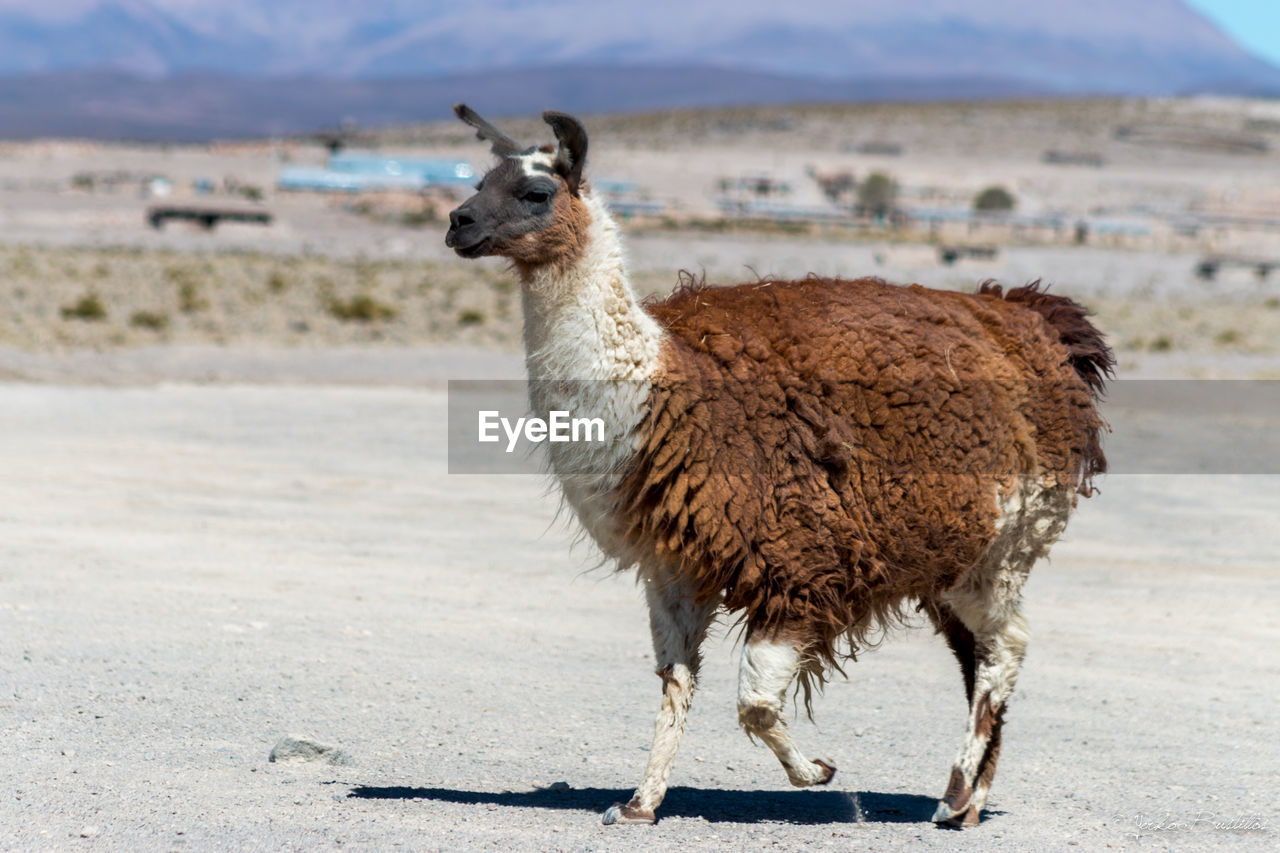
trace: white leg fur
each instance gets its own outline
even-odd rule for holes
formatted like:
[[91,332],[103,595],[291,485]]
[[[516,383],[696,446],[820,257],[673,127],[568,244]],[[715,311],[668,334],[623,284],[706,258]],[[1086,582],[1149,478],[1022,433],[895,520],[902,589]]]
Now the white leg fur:
[[[991,779],[990,773],[982,773],[984,760],[994,760],[995,756],[987,756],[992,737],[997,737],[1001,714],[1013,691],[1029,637],[1026,621],[1016,601],[1006,607],[1005,621],[999,628],[983,633],[974,632],[977,647],[974,691],[965,737],[956,759],[953,774],[961,784],[940,802],[934,816],[935,821],[951,821],[971,813],[970,823],[976,822],[988,796]],[[990,626],[991,614],[986,613],[983,620]]]
[[1032,565],[1061,534],[1072,506],[1071,496],[1062,489],[1044,487],[1026,478],[998,498],[1000,516],[997,522],[997,536],[981,563],[958,586],[944,595],[943,600],[972,634],[974,642],[974,685],[966,734],[954,764],[951,780],[933,818],[937,822],[976,824],[987,799],[998,756],[1003,710],[1013,691],[1029,638],[1028,626],[1022,611],[1021,592]]
[[[968,736],[972,743],[970,748],[963,751],[965,762],[963,769],[967,778],[976,778],[970,808],[979,814],[985,805],[991,780],[986,773],[979,777],[979,765],[988,747],[990,736],[983,734],[984,721],[978,715],[999,714],[1012,694],[1029,638],[1028,625],[1019,607],[1011,615],[1002,630],[991,636],[978,640],[987,653],[979,658],[975,680],[975,706],[971,711]],[[984,694],[987,699],[986,708],[981,704]]]
[[740,723],[748,734],[759,738],[773,751],[781,763],[793,785],[803,787],[827,783],[835,772],[834,764],[829,761],[810,761],[800,751],[789,733],[783,708],[787,691],[799,670],[800,654],[794,644],[773,642],[749,638],[744,646],[739,673],[738,711]]
[[702,606],[695,605],[693,593],[678,585],[648,578],[644,581],[650,612],[650,622],[658,674],[664,680],[662,705],[655,720],[655,733],[644,776],[631,801],[625,805],[616,804],[606,811],[602,821],[606,824],[623,823],[653,823],[655,811],[665,796],[672,766],[683,736],[700,661],[699,649],[718,606],[718,600]]

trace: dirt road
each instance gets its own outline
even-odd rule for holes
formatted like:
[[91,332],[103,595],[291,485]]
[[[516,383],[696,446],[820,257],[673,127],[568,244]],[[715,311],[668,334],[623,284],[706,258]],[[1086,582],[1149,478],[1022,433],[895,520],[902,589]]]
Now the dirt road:
[[[904,632],[861,660],[816,703],[817,724],[796,723],[799,741],[840,765],[831,788],[793,791],[771,755],[736,729],[734,638],[723,630],[709,643],[704,678],[660,822],[654,827],[601,827],[599,811],[629,794],[642,769],[658,699],[641,598],[629,579],[587,570],[593,556],[554,521],[556,504],[537,477],[452,477],[445,473],[443,391],[392,387],[172,385],[138,388],[0,384],[0,726],[7,783],[0,795],[0,848],[161,850],[312,849],[730,850],[735,849],[1260,849],[1277,843],[1280,793],[1280,581],[1276,569],[1280,476],[1112,476],[1078,514],[1051,562],[1037,567],[1027,592],[1034,641],[1009,716],[1001,764],[985,824],[959,834],[928,823],[963,730],[965,709],[959,675],[942,642],[925,631]],[[272,744],[293,732],[342,748],[352,764],[268,764]]]

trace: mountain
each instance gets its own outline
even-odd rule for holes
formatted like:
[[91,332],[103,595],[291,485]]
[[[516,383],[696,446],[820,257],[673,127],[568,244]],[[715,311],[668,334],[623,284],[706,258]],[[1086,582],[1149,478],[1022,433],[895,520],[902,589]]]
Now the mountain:
[[1121,92],[1178,91],[1218,80],[1276,78],[1280,71],[1251,56],[1179,0],[1073,0],[1033,3],[1016,0],[874,0],[776,3],[759,0],[652,0],[624,3],[595,0],[469,0],[465,2],[374,0],[360,4],[340,0],[113,0],[0,0],[0,75],[104,67],[153,75],[199,70],[251,75],[366,77],[417,77],[527,67],[571,65],[696,65],[742,68],[791,76],[829,78],[981,76],[1018,78],[1051,89]]
[[641,4],[594,0],[471,0],[463,2],[396,0],[219,0],[0,0],[0,134],[195,135],[279,132],[333,124],[342,119],[401,121],[443,114],[436,107],[467,95],[493,112],[528,112],[552,103],[567,109],[589,110],[862,98],[1101,94],[1280,93],[1280,70],[1249,54],[1179,0],[1076,0],[1041,4],[1018,0],[860,0],[848,3],[747,0],[650,0]]
[[1037,91],[1016,81],[985,77],[927,81],[892,78],[843,81],[786,77],[757,72],[698,67],[641,68],[577,67],[487,72],[426,79],[251,78],[202,73],[150,79],[117,72],[64,72],[0,80],[0,138],[16,139],[55,136],[182,141],[297,134],[349,124],[365,127],[452,118],[451,105],[462,100],[482,107],[488,116],[530,114],[549,107],[583,113],[639,111],[692,106],[1031,96]]

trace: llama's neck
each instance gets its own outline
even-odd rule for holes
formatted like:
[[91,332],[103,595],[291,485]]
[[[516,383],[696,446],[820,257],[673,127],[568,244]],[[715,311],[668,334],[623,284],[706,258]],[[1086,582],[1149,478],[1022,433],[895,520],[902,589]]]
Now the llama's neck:
[[638,303],[626,272],[618,227],[603,203],[586,190],[582,197],[591,217],[586,244],[580,259],[564,270],[550,265],[533,269],[523,277],[524,336],[528,371],[530,380],[646,380],[656,372],[663,331]]

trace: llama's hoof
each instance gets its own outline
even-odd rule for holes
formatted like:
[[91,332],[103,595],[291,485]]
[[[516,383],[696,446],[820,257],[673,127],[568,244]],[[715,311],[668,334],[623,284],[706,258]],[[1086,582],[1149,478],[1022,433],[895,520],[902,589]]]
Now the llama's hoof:
[[834,762],[829,759],[825,760],[819,759],[813,759],[813,763],[822,769],[824,775],[812,784],[817,785],[825,785],[829,783],[836,773],[836,767]]
[[653,811],[637,808],[630,805],[614,804],[603,814],[602,821],[603,825],[626,824],[654,824],[656,819]]
[[798,765],[784,765],[789,780],[793,786],[800,788],[823,785],[829,783],[836,771],[835,763],[829,759],[813,759],[810,764]]
[[977,826],[980,821],[979,809],[966,805],[957,810],[947,800],[940,800],[932,819],[937,825],[953,828],[961,828]]

